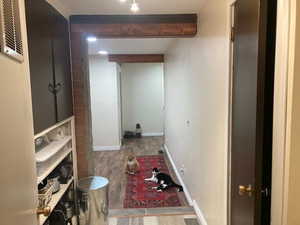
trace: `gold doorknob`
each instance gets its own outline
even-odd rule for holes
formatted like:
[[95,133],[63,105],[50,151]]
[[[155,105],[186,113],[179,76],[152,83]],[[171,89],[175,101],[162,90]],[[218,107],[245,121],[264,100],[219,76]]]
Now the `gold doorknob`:
[[251,197],[254,192],[254,190],[252,186],[252,185],[245,186],[243,185],[239,185],[239,194],[240,196],[244,196],[244,195],[248,194],[249,197]]
[[48,206],[44,208],[38,208],[37,211],[37,215],[45,215],[43,216],[48,217],[51,213],[51,207]]

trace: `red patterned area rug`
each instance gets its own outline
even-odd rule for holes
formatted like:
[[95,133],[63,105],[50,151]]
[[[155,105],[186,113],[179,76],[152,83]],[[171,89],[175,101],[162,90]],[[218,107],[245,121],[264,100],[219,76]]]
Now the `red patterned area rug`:
[[158,192],[151,188],[158,185],[152,182],[147,182],[143,180],[152,176],[152,169],[156,167],[160,169],[161,172],[165,173],[170,174],[163,156],[161,155],[156,155],[154,156],[146,156],[136,157],[140,165],[140,171],[135,175],[127,175],[127,183],[125,197],[123,204],[125,208],[145,208],[168,207],[175,207],[182,206],[178,196],[176,188],[170,188],[169,190],[162,192]]

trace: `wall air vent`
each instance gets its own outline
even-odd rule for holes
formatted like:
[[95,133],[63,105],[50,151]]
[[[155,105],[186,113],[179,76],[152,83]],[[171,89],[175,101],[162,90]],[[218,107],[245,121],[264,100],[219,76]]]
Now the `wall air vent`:
[[21,24],[20,17],[19,0],[0,0],[0,42],[1,52],[15,59],[20,62],[24,61],[23,60],[23,46],[21,34]]

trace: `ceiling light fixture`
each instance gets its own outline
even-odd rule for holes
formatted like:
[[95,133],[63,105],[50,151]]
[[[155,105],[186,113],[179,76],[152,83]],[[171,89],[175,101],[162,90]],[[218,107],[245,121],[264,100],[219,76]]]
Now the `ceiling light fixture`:
[[97,41],[97,38],[95,37],[87,37],[87,41],[89,42],[93,42]]
[[100,50],[99,52],[98,50],[98,54],[103,55],[108,55],[108,52],[104,50]]
[[[130,10],[134,13],[138,12],[140,9],[138,3],[137,4],[136,0],[132,0],[132,1],[131,5]],[[121,3],[124,3],[128,0],[119,0]]]
[[137,4],[135,0],[133,0],[131,7],[131,11],[135,13],[139,11],[139,9],[138,2]]

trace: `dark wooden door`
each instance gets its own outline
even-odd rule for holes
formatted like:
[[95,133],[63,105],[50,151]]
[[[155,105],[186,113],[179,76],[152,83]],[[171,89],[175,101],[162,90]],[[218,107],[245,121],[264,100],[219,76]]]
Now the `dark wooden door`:
[[73,115],[72,92],[72,85],[70,59],[69,31],[69,27],[68,22],[63,16],[53,9],[53,14],[55,18],[54,30],[53,39],[53,66],[55,82],[56,92],[56,98],[57,120],[59,122],[68,118]]
[[266,225],[270,224],[270,202],[271,180],[272,142],[273,95],[274,73],[275,33],[276,17],[276,1],[270,0],[236,0],[234,14],[235,14],[234,25],[233,58],[233,82],[232,105],[232,137],[231,144],[232,148],[231,163],[231,198],[230,215],[231,225]]
[[38,0],[25,0],[26,8],[26,13],[27,27],[28,41],[29,57],[31,81],[32,97],[34,124],[34,132],[38,133],[47,128],[55,124],[56,122],[55,97],[49,90],[54,84],[53,76],[52,55],[51,27],[53,23],[51,15],[51,6],[46,1]]

